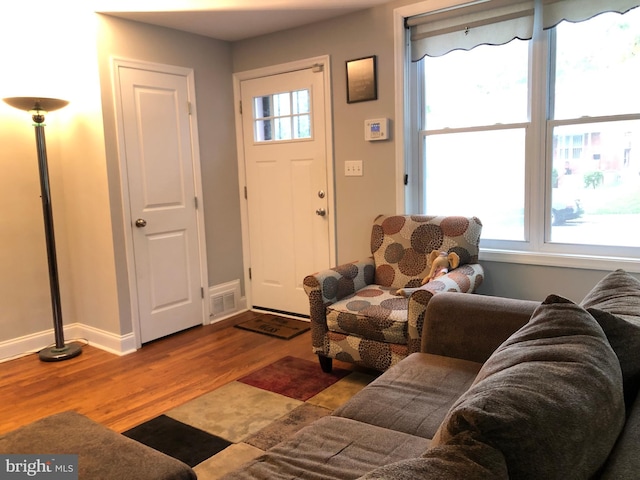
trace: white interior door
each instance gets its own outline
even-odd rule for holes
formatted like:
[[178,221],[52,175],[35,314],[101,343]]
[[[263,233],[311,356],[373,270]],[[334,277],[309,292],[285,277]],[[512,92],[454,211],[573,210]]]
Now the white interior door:
[[330,223],[332,216],[328,185],[325,119],[325,87],[322,69],[307,69],[241,81],[240,89],[243,108],[242,121],[246,179],[251,280],[251,301],[254,307],[305,315],[309,315],[309,302],[301,284],[305,276],[330,266]]
[[132,68],[118,68],[122,131],[128,188],[139,319],[139,335],[142,343],[203,323],[205,314],[201,288],[202,266],[199,243],[193,139],[190,124],[188,79],[182,75]]

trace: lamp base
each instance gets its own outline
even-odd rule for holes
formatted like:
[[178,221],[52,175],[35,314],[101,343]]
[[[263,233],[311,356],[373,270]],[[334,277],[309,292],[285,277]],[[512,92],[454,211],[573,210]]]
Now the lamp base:
[[76,357],[82,353],[82,345],[79,343],[71,343],[65,344],[63,348],[47,347],[39,352],[39,357],[41,361],[48,362],[62,361]]

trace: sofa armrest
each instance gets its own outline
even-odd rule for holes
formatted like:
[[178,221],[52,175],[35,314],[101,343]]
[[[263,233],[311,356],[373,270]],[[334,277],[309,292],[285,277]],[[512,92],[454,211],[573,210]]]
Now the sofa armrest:
[[424,320],[426,310],[429,302],[436,293],[447,292],[473,293],[481,284],[484,278],[484,272],[481,264],[467,264],[453,270],[444,275],[433,280],[418,288],[405,288],[404,291],[409,295],[408,316],[408,341],[409,353],[417,352],[421,350],[421,345]]
[[367,259],[342,265],[307,276],[303,282],[304,289],[309,298],[312,339],[312,345],[315,353],[322,353],[324,349],[324,337],[328,329],[326,319],[326,307],[354,293],[367,285],[373,284],[375,272],[374,259],[371,257]]
[[422,332],[421,351],[428,353],[446,356],[484,363],[500,344],[521,327],[528,322],[534,310],[539,306],[541,302],[482,295],[461,295],[456,293],[442,292],[430,300],[426,308]]

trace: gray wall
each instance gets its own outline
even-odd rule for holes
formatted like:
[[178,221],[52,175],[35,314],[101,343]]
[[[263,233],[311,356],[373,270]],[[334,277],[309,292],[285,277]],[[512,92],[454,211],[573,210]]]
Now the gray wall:
[[[395,138],[385,142],[368,143],[363,140],[363,123],[366,118],[389,117],[394,128],[393,9],[413,2],[400,0],[375,8],[320,23],[231,44],[191,34],[100,15],[98,19],[98,50],[104,129],[98,119],[99,108],[80,102],[60,112],[74,112],[65,120],[65,113],[48,120],[48,145],[56,209],[63,212],[56,226],[62,274],[63,308],[68,322],[78,322],[121,335],[132,332],[129,289],[126,267],[120,179],[118,164],[110,65],[111,56],[194,68],[195,76],[206,225],[209,285],[213,285],[243,278],[239,196],[232,83],[232,73],[323,55],[330,55],[332,71],[333,123],[337,233],[337,259],[340,263],[368,256],[370,224],[378,213],[395,213]],[[20,113],[0,105],[0,163],[5,174],[0,177],[1,208],[0,342],[37,333],[52,327],[32,131]],[[553,292],[578,301],[607,272],[601,271],[482,261],[487,276],[480,293],[538,300]],[[378,56],[378,101],[346,104],[345,61],[371,55]],[[345,160],[364,160],[364,177],[344,177]],[[89,64],[92,60],[75,56],[76,63]],[[84,84],[97,86],[97,82],[88,80]]]
[[[387,8],[373,8],[365,11],[286,31],[238,42],[232,44],[233,71],[238,72],[328,54],[331,59],[331,83],[333,102],[333,124],[336,206],[337,258],[339,263],[355,260],[369,254],[369,233],[373,219],[381,213],[395,213],[395,154],[393,141],[369,142],[364,141],[364,120],[369,118],[394,117],[393,43],[391,10]],[[378,70],[378,101],[346,104],[346,61],[377,54]],[[362,160],[364,175],[360,177],[344,177],[344,162],[348,160]]]
[[[95,46],[95,16],[86,8],[69,13],[69,5],[42,3],[37,7],[24,3],[3,11],[0,17],[0,44],[6,47],[2,50],[3,74],[0,78],[0,97],[18,95],[63,98],[70,101],[69,106],[46,115],[46,139],[62,311],[65,325],[81,323],[95,330],[118,332],[117,292],[113,266],[114,262],[100,98]],[[54,338],[47,333],[52,327],[52,315],[36,151],[32,121],[29,115],[0,102],[0,349],[3,356],[40,347]],[[37,35],[24,35],[23,25],[27,22],[34,24],[56,24],[45,40]],[[39,73],[33,74],[34,60],[38,65]]]
[[[402,0],[315,24],[233,43],[232,48],[233,71],[238,72],[320,55],[330,55],[332,68],[334,156],[336,177],[337,247],[339,263],[369,256],[369,234],[372,220],[378,213],[395,213],[395,138],[385,142],[366,143],[363,138],[363,123],[366,118],[389,117],[393,128],[395,111],[394,90],[394,62],[393,9],[415,2]],[[600,271],[482,261],[487,277],[479,293],[526,299],[542,300],[550,293],[558,293],[578,302],[606,272]],[[353,104],[346,104],[346,84],[345,61],[371,55],[378,55],[378,101]],[[364,177],[344,177],[344,160],[360,159],[364,161]]]
[[[485,271],[485,281],[479,292],[484,294],[541,301],[549,294],[557,294],[576,302],[580,302],[593,286],[606,275],[608,271],[569,268],[482,261],[481,262]],[[640,279],[639,275],[633,274],[636,278]]]
[[105,133],[113,228],[119,290],[121,301],[120,315],[123,320],[121,333],[131,332],[130,307],[124,248],[124,227],[122,215],[121,187],[119,175],[110,65],[112,57],[165,64],[194,69],[195,78],[204,204],[209,286],[243,278],[241,233],[231,65],[230,43],[178,31],[102,15],[100,15],[99,52]]

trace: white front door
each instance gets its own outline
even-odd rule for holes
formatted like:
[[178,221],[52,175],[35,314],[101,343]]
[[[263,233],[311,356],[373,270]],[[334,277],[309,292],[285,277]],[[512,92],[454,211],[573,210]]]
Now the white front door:
[[205,317],[201,286],[202,264],[200,252],[194,163],[195,159],[189,109],[189,81],[184,75],[119,66],[118,70],[121,143],[124,147],[135,271],[140,344],[202,323]]
[[321,68],[307,68],[301,70],[241,81],[240,88],[243,109],[242,118],[243,141],[247,195],[248,222],[251,277],[251,301],[254,307],[304,315],[309,315],[309,302],[302,285],[305,276],[330,267],[330,223],[333,218],[327,171],[327,147],[325,125],[326,110],[324,76]]

